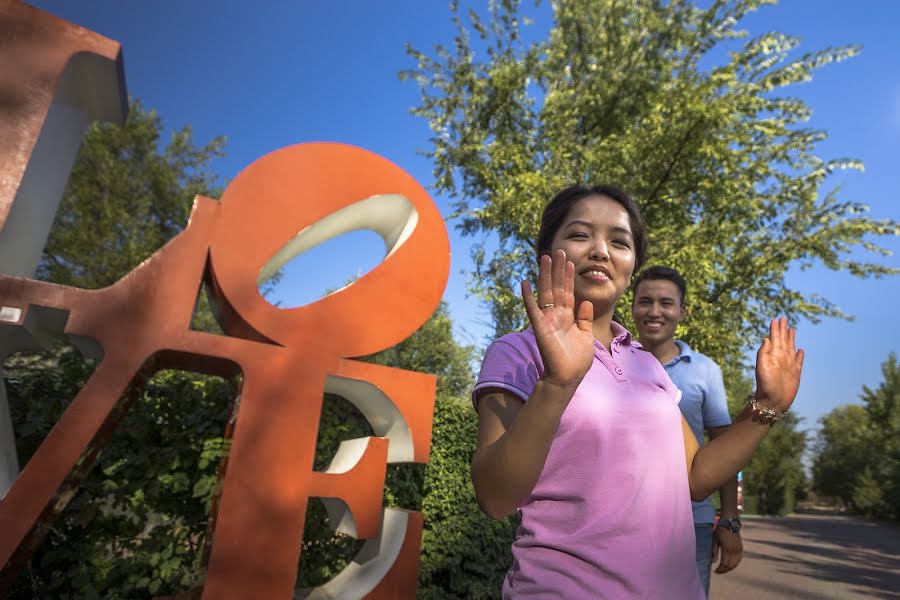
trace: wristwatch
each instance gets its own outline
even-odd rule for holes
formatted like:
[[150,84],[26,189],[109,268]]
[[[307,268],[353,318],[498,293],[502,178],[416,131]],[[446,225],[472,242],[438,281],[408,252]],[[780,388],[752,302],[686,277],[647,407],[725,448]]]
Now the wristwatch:
[[718,522],[718,526],[724,527],[733,533],[739,533],[742,527],[741,521],[738,517],[733,519],[720,519]]

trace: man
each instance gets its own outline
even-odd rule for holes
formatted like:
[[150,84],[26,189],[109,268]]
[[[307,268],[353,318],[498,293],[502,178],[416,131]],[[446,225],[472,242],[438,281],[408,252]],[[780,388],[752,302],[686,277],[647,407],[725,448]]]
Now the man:
[[[676,328],[685,318],[686,283],[678,272],[667,267],[655,266],[643,271],[635,282],[632,312],[642,346],[658,359],[683,395],[679,405],[681,411],[701,446],[704,442],[704,429],[708,432],[711,440],[726,429],[730,422],[721,370],[713,360],[689,347],[685,342],[675,339]],[[742,546],[737,499],[737,477],[720,488],[721,520],[716,528],[714,509],[709,499],[693,503],[694,520],[697,541],[696,556],[701,579],[708,595],[711,565],[722,551],[716,573],[725,573],[735,568],[742,558]]]

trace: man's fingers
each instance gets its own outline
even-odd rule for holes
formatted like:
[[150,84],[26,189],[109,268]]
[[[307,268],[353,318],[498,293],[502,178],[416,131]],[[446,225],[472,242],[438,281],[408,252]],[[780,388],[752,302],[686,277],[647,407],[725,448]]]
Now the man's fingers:
[[784,321],[783,317],[774,320],[770,338],[773,346],[773,350],[777,350],[781,348],[785,340]]
[[716,573],[722,574],[734,568],[729,564],[729,554],[723,549],[721,555],[721,559],[716,569]]
[[734,553],[726,552],[723,549],[722,555],[722,559],[717,567],[716,572],[720,574],[729,572],[734,569],[737,565],[738,560]]

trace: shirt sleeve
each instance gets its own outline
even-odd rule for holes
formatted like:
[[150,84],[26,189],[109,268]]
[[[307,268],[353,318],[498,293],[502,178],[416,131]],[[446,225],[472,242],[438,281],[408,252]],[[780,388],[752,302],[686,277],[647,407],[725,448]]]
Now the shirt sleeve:
[[679,404],[682,398],[682,392],[674,383],[666,370],[660,365],[662,376],[663,389],[673,398],[675,405]]
[[727,397],[724,385],[722,373],[720,367],[711,360],[711,367],[708,372],[708,377],[707,384],[704,391],[703,414],[703,422],[704,428],[727,426],[731,423],[731,420],[727,404]]
[[668,372],[656,358],[650,352],[644,351],[647,356],[645,359],[650,361],[657,374],[659,384],[662,388],[672,399],[676,405],[679,404],[682,398],[682,393],[672,380]]
[[478,410],[479,394],[482,390],[489,388],[501,388],[509,391],[524,401],[528,399],[532,393],[539,377],[537,365],[511,343],[502,339],[494,342],[486,350],[478,379],[472,393],[473,406]]

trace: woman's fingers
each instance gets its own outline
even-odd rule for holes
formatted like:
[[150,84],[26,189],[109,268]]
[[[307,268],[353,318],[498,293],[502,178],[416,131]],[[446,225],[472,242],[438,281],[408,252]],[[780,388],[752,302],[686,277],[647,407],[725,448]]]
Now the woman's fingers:
[[537,301],[535,302],[531,293],[531,286],[526,281],[522,281],[522,288],[523,300],[526,305],[526,310],[533,325],[537,314],[530,311],[535,310],[542,313],[546,311],[573,311],[567,314],[557,312],[555,320],[562,317],[561,324],[575,317],[574,284],[574,263],[568,261],[563,250],[557,248],[552,255],[543,255],[540,260],[537,287]]
[[524,279],[521,283],[521,290],[523,302],[525,306],[526,313],[532,325],[536,330],[539,326],[538,321],[540,318],[541,312],[534,298],[530,282]]
[[550,255],[544,255],[540,257],[539,265],[537,287],[537,303],[541,306],[553,303],[552,278],[552,261]]
[[566,306],[567,297],[570,289],[574,290],[574,264],[571,268],[571,276],[568,262],[564,250],[558,249],[550,255],[543,255],[540,260],[538,276],[538,294],[537,303],[540,308],[548,308],[552,306]]
[[582,301],[578,307],[578,311],[576,317],[577,326],[583,331],[587,331],[592,332],[593,312],[593,304],[589,301]]
[[570,306],[575,310],[574,291],[574,263],[568,260],[566,263],[564,291],[565,291],[565,306]]
[[552,271],[551,284],[553,296],[552,302],[557,306],[565,306],[565,290],[566,268],[567,264],[565,252],[561,249],[558,249],[553,252],[552,259]]

